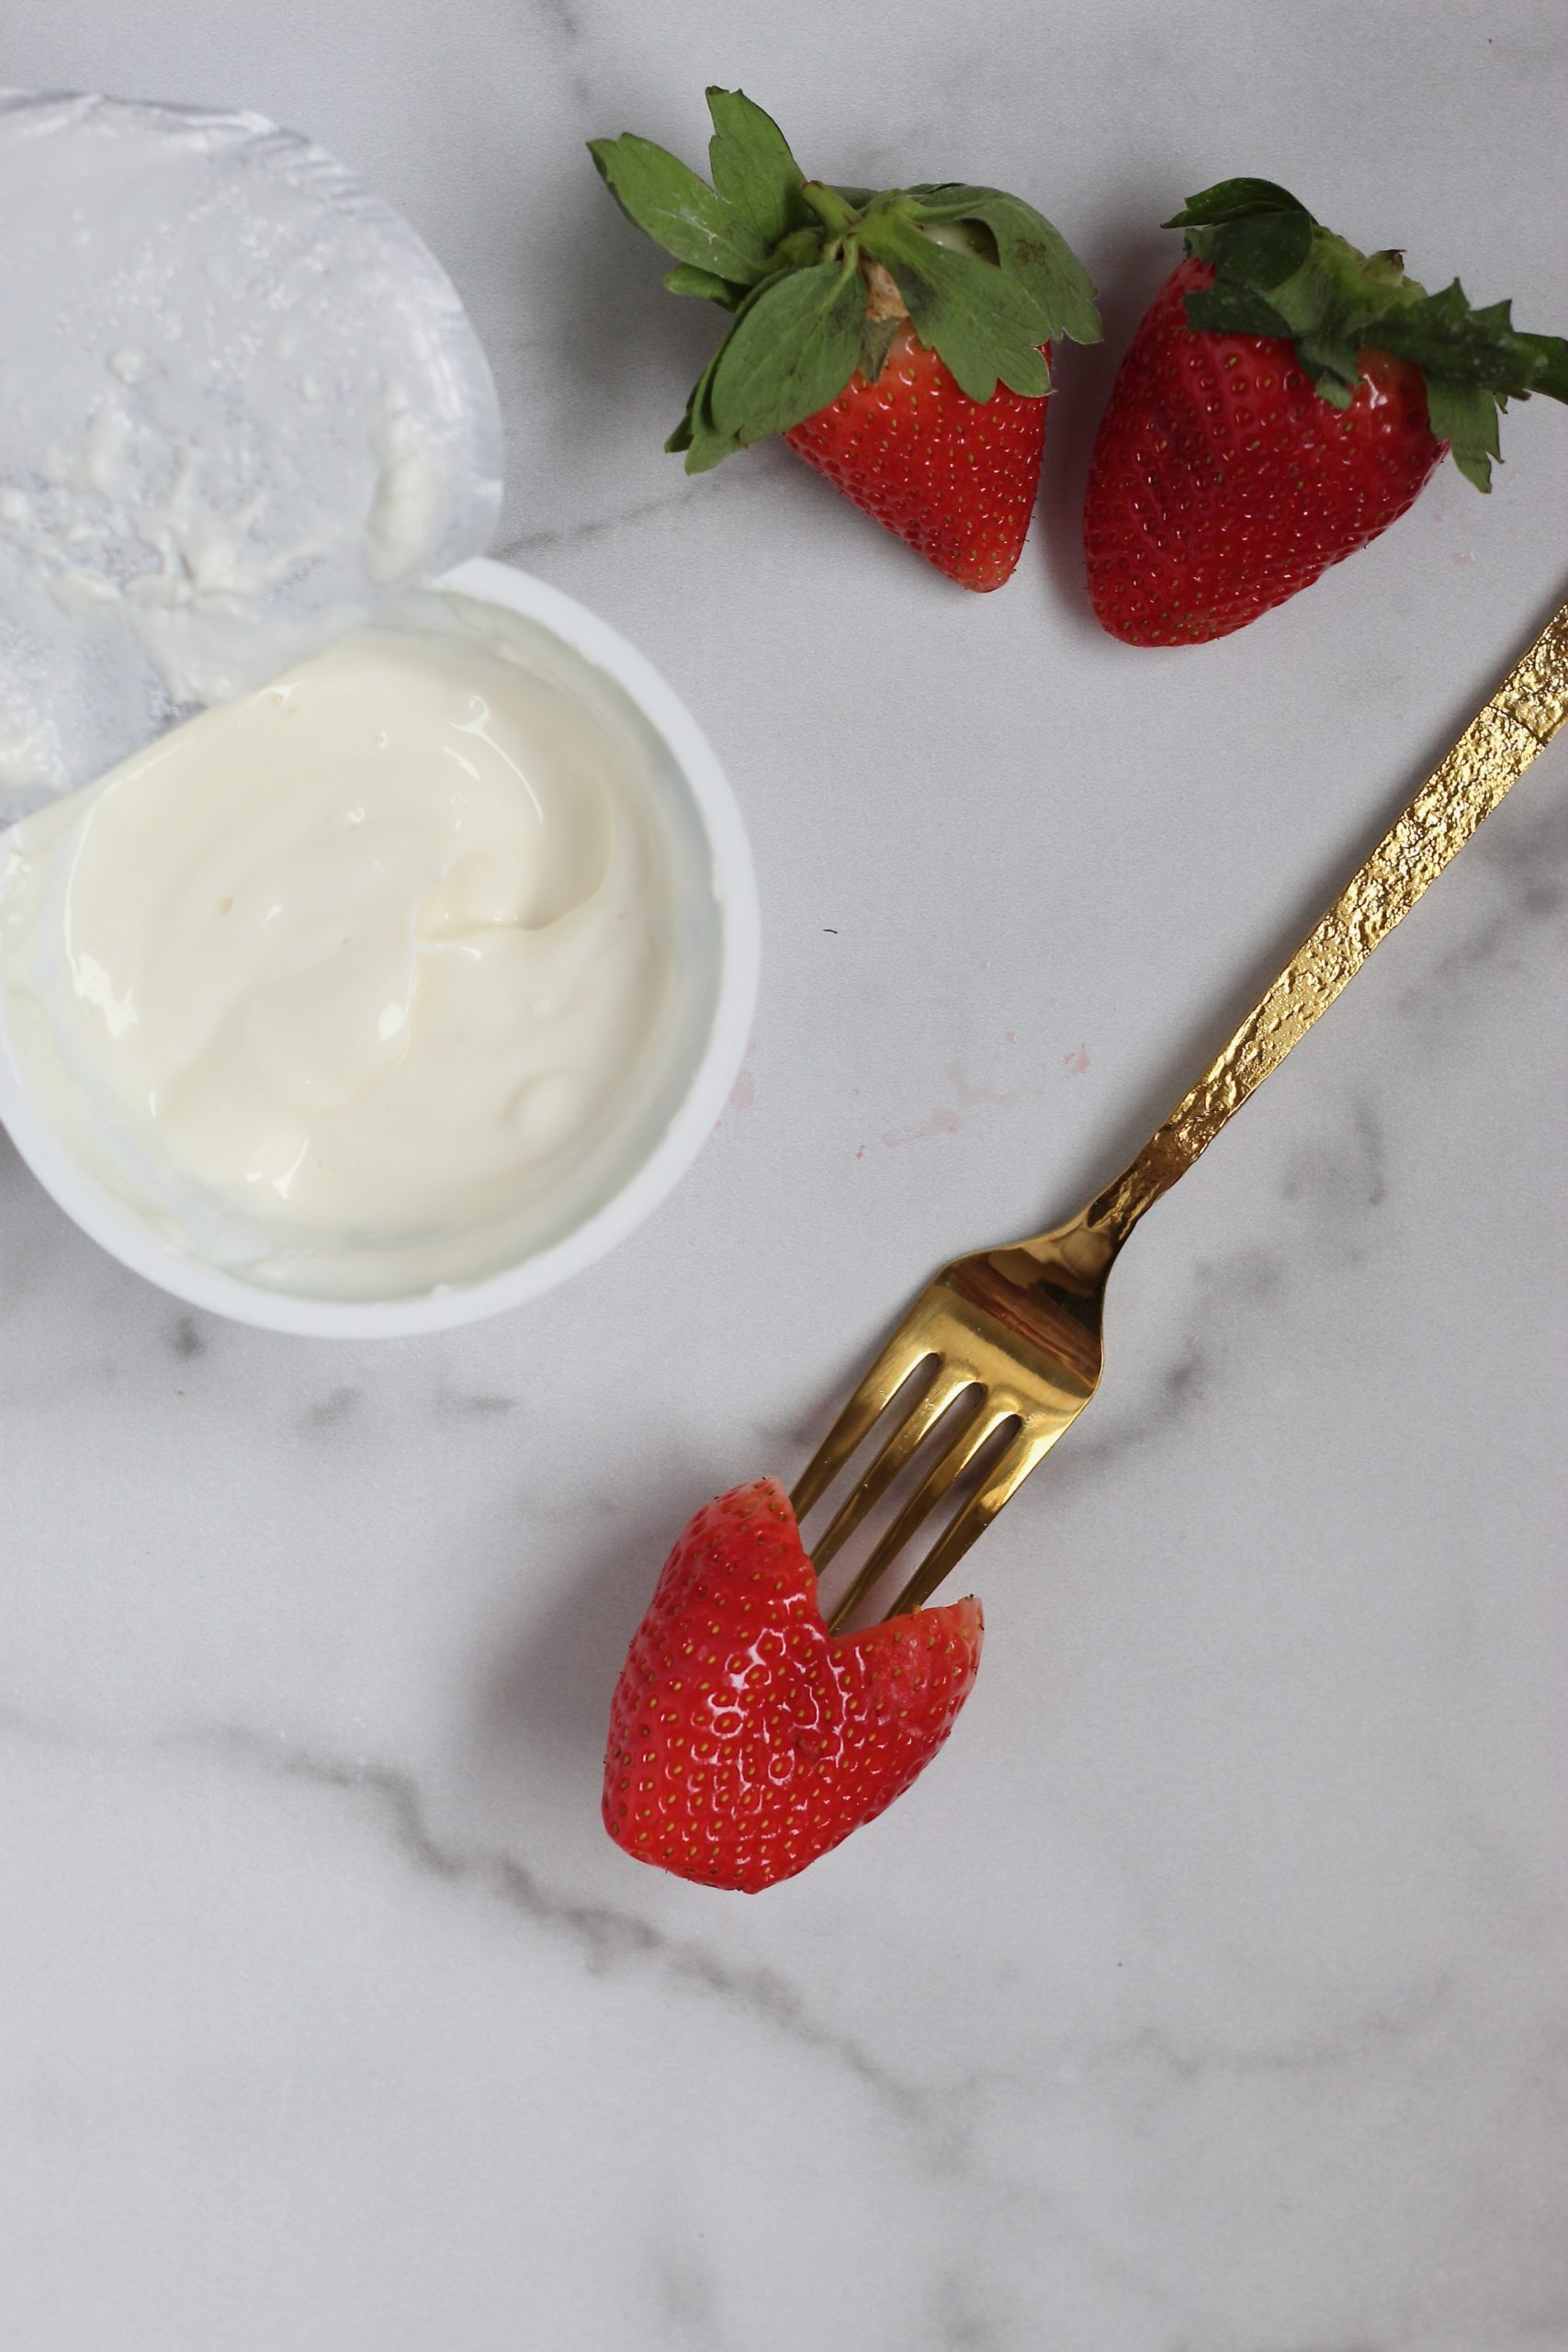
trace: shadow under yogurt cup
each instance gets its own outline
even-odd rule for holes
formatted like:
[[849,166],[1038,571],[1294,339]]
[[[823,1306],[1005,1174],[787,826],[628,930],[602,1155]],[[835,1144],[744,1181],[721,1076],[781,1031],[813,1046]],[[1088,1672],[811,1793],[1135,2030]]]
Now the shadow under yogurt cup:
[[718,1121],[744,1054],[757,989],[760,935],[754,873],[739,810],[716,756],[682,701],[641,654],[584,606],[509,566],[480,557],[371,628],[448,629],[489,641],[495,659],[515,661],[629,747],[661,850],[669,947],[660,1005],[625,1074],[629,1106],[603,1137],[586,1136],[581,1183],[534,1227],[507,1218],[456,1237],[449,1278],[433,1260],[431,1237],[367,1228],[333,1250],[268,1254],[236,1244],[234,1222],[176,1170],[131,1148],[107,1112],[63,1065],[60,1084],[40,1082],[39,1046],[20,1033],[47,1022],[34,996],[0,985],[0,1118],[32,1172],[73,1222],[120,1261],[184,1302],[246,1324],[313,1337],[405,1337],[475,1322],[541,1295],[592,1263],[640,1225],[673,1189]]

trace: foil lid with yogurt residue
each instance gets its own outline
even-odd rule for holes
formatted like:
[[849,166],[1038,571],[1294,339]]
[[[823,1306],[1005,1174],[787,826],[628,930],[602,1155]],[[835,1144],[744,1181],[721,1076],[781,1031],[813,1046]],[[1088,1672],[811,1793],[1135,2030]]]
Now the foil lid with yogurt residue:
[[0,366],[0,823],[97,776],[197,708],[254,689],[365,618],[389,595],[485,549],[501,509],[502,425],[489,364],[455,288],[410,225],[323,150],[255,115],[0,92],[0,312],[6,329]]

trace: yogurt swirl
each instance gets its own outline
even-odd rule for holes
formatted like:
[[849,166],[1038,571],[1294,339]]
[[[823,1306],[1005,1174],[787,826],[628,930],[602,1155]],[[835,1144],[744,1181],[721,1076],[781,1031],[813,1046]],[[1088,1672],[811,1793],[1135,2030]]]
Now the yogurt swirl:
[[199,1222],[213,1255],[261,1280],[298,1280],[306,1261],[323,1292],[367,1295],[465,1281],[573,1220],[636,1110],[670,996],[675,924],[665,842],[629,745],[560,686],[459,629],[360,628],[256,694],[192,719],[94,786],[13,831],[0,879],[5,982],[33,1073],[98,1165],[141,1204],[174,1188],[180,1230]]

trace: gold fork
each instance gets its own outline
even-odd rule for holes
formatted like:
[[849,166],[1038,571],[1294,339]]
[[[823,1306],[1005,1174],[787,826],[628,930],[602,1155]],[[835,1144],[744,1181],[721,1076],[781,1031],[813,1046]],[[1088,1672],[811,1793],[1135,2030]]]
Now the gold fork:
[[1121,1175],[1067,1223],[1044,1234],[959,1259],[943,1268],[921,1295],[849,1400],[793,1492],[794,1508],[804,1523],[897,1399],[889,1433],[811,1550],[818,1575],[919,1456],[925,1465],[831,1614],[839,1630],[945,1501],[957,1506],[886,1613],[917,1609],[934,1590],[1090,1400],[1100,1376],[1103,1299],[1111,1266],[1140,1218],[1179,1179],[1330,1003],[1568,718],[1568,608],[1565,605],[1469,725],[1222,1052]]

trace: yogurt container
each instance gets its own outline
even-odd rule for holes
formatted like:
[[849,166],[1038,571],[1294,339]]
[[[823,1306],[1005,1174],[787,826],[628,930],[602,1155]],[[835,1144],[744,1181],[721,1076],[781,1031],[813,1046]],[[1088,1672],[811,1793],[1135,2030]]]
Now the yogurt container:
[[[739,817],[712,751],[671,690],[627,643],[579,605],[508,567],[475,556],[423,585],[424,564],[488,537],[498,504],[492,388],[461,305],[417,240],[320,153],[249,118],[186,117],[84,99],[0,107],[0,184],[39,177],[56,319],[62,204],[83,277],[46,439],[13,416],[0,445],[0,773],[27,813],[0,841],[0,1117],[40,1182],[95,1240],[179,1298],[248,1323],[320,1336],[419,1333],[479,1318],[550,1288],[626,1236],[666,1195],[718,1119],[744,1049],[758,976],[756,891]],[[243,254],[266,250],[268,333],[233,386],[218,362],[256,298],[243,272],[186,283],[195,255],[238,236]],[[374,365],[355,383],[362,350],[342,312],[372,264],[399,287],[401,323],[378,295]],[[300,433],[318,432],[316,513],[303,525]],[[323,427],[312,401],[334,368],[338,395]],[[261,379],[265,411],[236,412]]]

